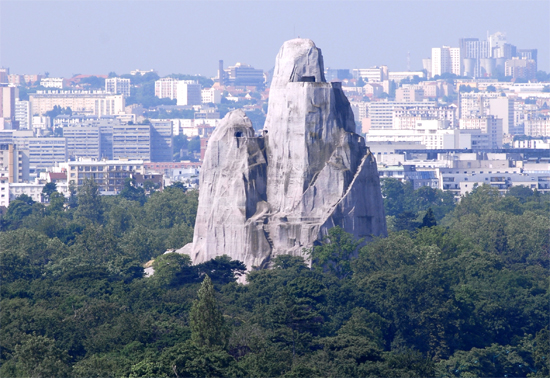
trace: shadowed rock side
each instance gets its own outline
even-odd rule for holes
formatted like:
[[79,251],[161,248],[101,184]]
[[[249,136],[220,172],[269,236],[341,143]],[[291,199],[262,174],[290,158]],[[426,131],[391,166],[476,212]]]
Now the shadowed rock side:
[[322,53],[311,40],[295,39],[284,43],[277,57],[263,138],[255,138],[250,120],[239,110],[229,113],[210,139],[201,171],[199,205],[193,244],[185,247],[180,251],[191,255],[195,264],[226,254],[245,263],[249,269],[253,266],[266,267],[273,256],[285,254],[303,255],[303,248],[310,248],[327,233],[328,229],[338,225],[356,237],[368,240],[374,236],[385,236],[387,232],[376,162],[361,136],[355,134],[355,124],[351,107],[338,83],[325,83]]

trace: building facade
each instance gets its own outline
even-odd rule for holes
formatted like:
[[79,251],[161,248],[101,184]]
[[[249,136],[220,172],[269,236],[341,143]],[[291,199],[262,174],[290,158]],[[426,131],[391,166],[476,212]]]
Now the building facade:
[[130,95],[130,87],[131,89],[130,80],[131,79],[114,77],[112,78],[107,78],[105,81],[105,91],[112,94],[119,94],[129,98]]

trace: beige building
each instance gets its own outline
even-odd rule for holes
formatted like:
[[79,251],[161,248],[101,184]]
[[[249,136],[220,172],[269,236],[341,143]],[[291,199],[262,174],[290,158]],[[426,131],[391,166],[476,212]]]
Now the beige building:
[[73,112],[81,114],[95,115],[99,117],[107,115],[115,115],[124,112],[125,106],[124,95],[113,95],[105,92],[97,91],[92,92],[88,91],[40,91],[35,94],[30,95],[29,98],[33,115],[42,115],[51,110],[56,106],[63,108],[70,108]]
[[28,151],[17,147],[15,144],[0,144],[0,169],[5,174],[4,176],[8,183],[15,183],[22,182],[29,179],[29,164]]
[[459,121],[460,129],[468,130],[479,129],[483,133],[488,135],[489,139],[489,148],[493,149],[497,149],[502,148],[503,138],[503,123],[502,119],[493,117],[495,116],[491,116],[479,117],[471,117],[461,118]]
[[535,79],[536,75],[537,64],[534,60],[530,59],[520,59],[515,57],[505,62],[505,76],[511,76],[515,79],[519,78],[526,79],[530,80]]
[[400,88],[396,89],[395,94],[395,102],[418,102],[423,101],[424,97],[424,91],[421,87],[414,85],[407,85]]
[[72,161],[60,164],[60,169],[67,171],[67,179],[69,183],[78,186],[82,186],[86,179],[95,181],[98,185],[101,192],[113,194],[120,192],[124,185],[125,180],[135,173],[145,174],[143,163],[144,164],[143,160],[128,160],[124,159],[116,160],[103,160],[99,161],[91,159],[80,159],[76,161]]
[[532,136],[537,137],[541,136],[550,137],[550,118],[536,118],[530,119],[525,121],[524,126],[524,134],[528,136]]

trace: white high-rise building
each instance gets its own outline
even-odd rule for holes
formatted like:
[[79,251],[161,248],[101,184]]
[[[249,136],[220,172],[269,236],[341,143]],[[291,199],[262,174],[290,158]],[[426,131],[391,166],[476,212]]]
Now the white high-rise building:
[[489,46],[491,51],[501,48],[507,43],[506,34],[501,32],[496,32],[488,37]]
[[201,92],[202,103],[205,104],[211,103],[214,104],[218,104],[222,101],[221,100],[222,91],[219,90],[214,88],[210,88],[206,89],[202,89]]
[[444,73],[452,73],[461,76],[462,72],[462,63],[461,52],[460,48],[452,48],[448,46],[444,46],[440,48],[432,48],[432,55],[431,60],[432,68],[431,72],[432,76],[438,75],[442,75]]
[[15,101],[15,120],[19,122],[19,129],[26,129],[24,130],[32,129],[32,117],[30,105],[30,101],[21,101],[17,98]]
[[155,96],[159,98],[166,98],[175,99],[177,98],[177,94],[178,80],[173,78],[163,78],[155,81]]
[[201,90],[201,86],[198,82],[191,80],[183,80],[178,82],[177,87],[177,105],[200,105],[202,102]]
[[130,79],[124,78],[112,77],[114,78],[109,78],[105,80],[105,91],[112,94],[120,94],[126,97],[130,97]]

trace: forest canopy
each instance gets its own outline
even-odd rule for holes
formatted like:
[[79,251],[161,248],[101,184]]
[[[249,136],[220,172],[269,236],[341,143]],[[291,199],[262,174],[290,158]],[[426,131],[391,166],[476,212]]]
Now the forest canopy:
[[[12,202],[0,222],[0,377],[481,377],[549,377],[549,304],[550,195],[519,186],[503,196],[489,186],[480,186],[456,203],[448,193],[426,187],[416,190],[396,180],[385,180],[382,187],[390,236],[365,244],[338,228],[331,229],[328,236],[306,256],[313,262],[285,254],[272,259],[272,270],[251,270],[226,255],[193,267],[189,256],[164,252],[178,248],[192,240],[198,200],[196,192],[170,187],[147,194],[132,189],[115,196],[100,196],[96,184],[88,182],[67,200],[50,189],[48,207],[23,196]],[[144,276],[144,267],[152,265],[156,273],[151,277]],[[236,282],[244,276],[246,284]]]

